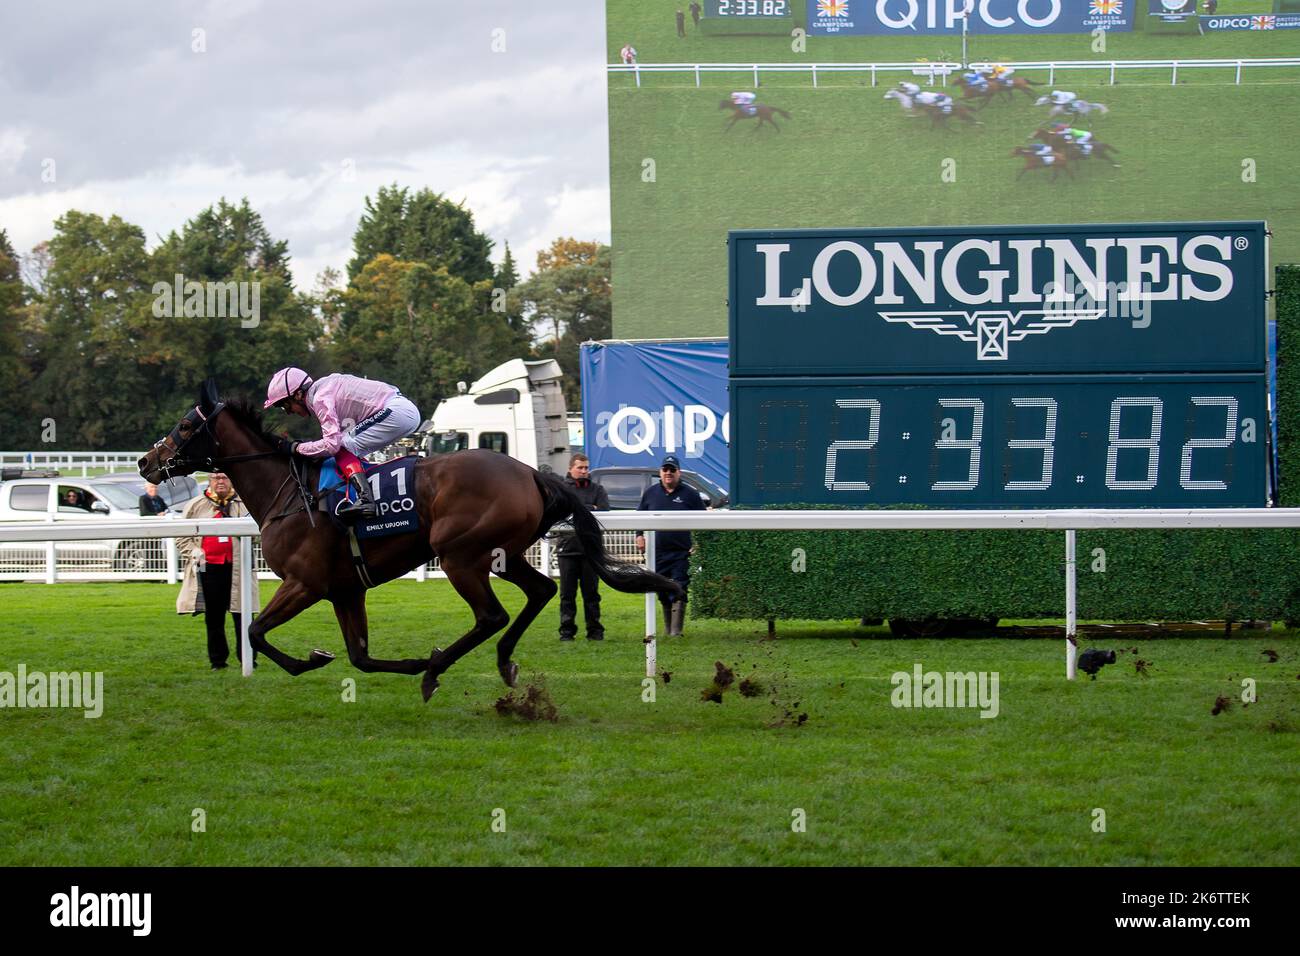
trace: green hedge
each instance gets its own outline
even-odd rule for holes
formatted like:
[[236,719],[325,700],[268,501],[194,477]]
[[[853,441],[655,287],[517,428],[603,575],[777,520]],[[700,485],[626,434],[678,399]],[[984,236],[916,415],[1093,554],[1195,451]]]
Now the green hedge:
[[[1060,618],[1064,609],[1064,533],[1044,531],[862,532],[699,532],[691,585],[692,614],[730,619],[813,619],[963,617]],[[1204,531],[1080,531],[1077,538],[1079,615],[1091,619],[1300,619],[1300,530],[1208,530]],[[1281,504],[1300,505],[1300,361],[1287,363],[1288,348],[1300,352],[1300,266],[1277,268]],[[806,570],[795,572],[796,549],[802,549]],[[1102,556],[1106,570],[1092,570]]]

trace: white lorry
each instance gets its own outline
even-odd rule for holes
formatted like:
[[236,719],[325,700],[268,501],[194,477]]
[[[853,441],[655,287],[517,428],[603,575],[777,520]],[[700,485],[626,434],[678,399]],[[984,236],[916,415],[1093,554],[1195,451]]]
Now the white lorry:
[[560,382],[564,374],[555,359],[529,361],[514,359],[502,364],[469,385],[460,382],[458,395],[442,400],[420,430],[419,450],[428,455],[470,448],[484,448],[505,453],[537,469],[563,474],[567,470],[570,453],[569,425],[566,404]]

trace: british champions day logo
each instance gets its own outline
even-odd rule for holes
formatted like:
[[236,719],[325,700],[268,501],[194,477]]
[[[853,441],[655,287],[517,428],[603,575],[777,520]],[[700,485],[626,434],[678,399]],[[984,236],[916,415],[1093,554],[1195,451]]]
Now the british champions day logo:
[[[808,274],[799,277],[793,287],[782,269],[782,259],[792,246],[784,242],[759,242],[753,247],[762,260],[763,294],[754,299],[755,306],[785,306],[799,312],[820,304],[847,309],[869,301],[867,316],[974,345],[978,361],[1007,361],[1012,344],[1108,317],[1133,319],[1136,329],[1150,325],[1150,302],[1215,302],[1227,298],[1233,290],[1232,256],[1250,248],[1250,239],[1242,234],[1071,239],[965,239],[947,247],[939,240],[856,242],[849,239],[827,243],[817,252]],[[1013,308],[952,309],[948,304],[1009,306]],[[913,303],[923,307],[903,310],[876,308]]]

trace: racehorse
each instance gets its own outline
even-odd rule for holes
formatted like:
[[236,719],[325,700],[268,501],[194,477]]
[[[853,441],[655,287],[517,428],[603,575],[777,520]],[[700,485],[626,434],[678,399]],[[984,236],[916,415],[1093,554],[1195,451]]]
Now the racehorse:
[[[445,650],[434,647],[430,657],[387,661],[369,656],[364,587],[350,557],[348,534],[323,513],[309,510],[305,493],[314,492],[317,468],[277,451],[277,437],[264,430],[257,405],[239,400],[220,401],[212,378],[203,384],[197,404],[138,463],[141,476],[153,482],[199,470],[224,469],[259,526],[264,560],[284,582],[249,628],[251,646],[295,676],[331,663],[335,655],[316,648],[306,660],[287,655],[270,644],[265,634],[323,599],[332,603],[352,665],[363,671],[423,675],[422,692],[426,702],[438,687],[440,676],[460,658],[510,623],[496,645],[498,671],[507,686],[516,686],[519,666],[510,659],[519,638],[557,591],[556,583],[525,560],[524,552],[556,523],[570,516],[578,542],[602,581],[621,591],[681,598],[678,584],[642,568],[614,566],[605,550],[599,523],[558,476],[539,472],[503,454],[485,450],[460,451],[421,460],[412,470],[418,531],[368,540],[365,554],[371,581],[378,586],[438,557],[449,581],[474,614],[474,626]],[[512,621],[491,590],[489,570],[523,590],[527,603]]]
[[723,99],[719,105],[719,109],[729,108],[734,111],[730,121],[723,131],[728,132],[738,121],[757,118],[759,122],[754,129],[756,133],[766,122],[779,132],[780,128],[773,118],[775,113],[786,119],[791,119],[791,113],[776,107],[756,103],[753,105],[755,110],[754,114],[747,113],[742,107],[736,105],[729,99]]
[[1014,98],[1014,90],[1021,90],[1032,99],[1034,95],[1031,87],[1039,84],[1019,76],[1012,76],[1009,84],[997,79],[990,79],[984,84],[979,86],[969,83],[963,75],[958,75],[954,81],[963,91],[963,99],[982,99],[985,106],[990,105],[999,94],[1004,94],[1009,98]]
[[[1110,111],[1104,104],[1085,101],[1077,99],[1063,105],[1053,105],[1048,115],[1048,121],[1062,115],[1072,115],[1087,116],[1093,112],[1105,115]],[[1051,96],[1040,96],[1033,105],[1039,106],[1051,103]]]
[[1032,169],[1040,168],[1052,170],[1052,181],[1056,180],[1060,170],[1064,169],[1070,176],[1074,175],[1068,155],[1059,149],[1053,149],[1053,162],[1049,163],[1045,162],[1043,157],[1039,156],[1033,147],[1025,146],[1014,147],[1010,155],[1014,157],[1020,156],[1025,158],[1025,164],[1016,176],[1017,180],[1026,172]]
[[1062,133],[1056,133],[1051,130],[1040,128],[1034,134],[1034,138],[1051,146],[1058,151],[1067,151],[1076,159],[1081,161],[1091,156],[1110,161],[1116,169],[1121,165],[1113,161],[1112,156],[1119,151],[1116,147],[1093,138],[1090,142],[1092,149],[1091,153],[1087,153],[1075,142]]
[[[915,110],[918,105],[930,115],[932,128],[937,125],[944,124],[945,128],[949,115],[943,113],[941,108],[932,105],[915,103],[914,98],[900,90],[890,90],[883,97],[887,100],[893,99],[899,102],[901,109],[910,117],[917,116]],[[973,111],[959,103],[954,102],[951,115],[956,116],[967,122],[972,122],[978,125],[983,125],[975,116]]]

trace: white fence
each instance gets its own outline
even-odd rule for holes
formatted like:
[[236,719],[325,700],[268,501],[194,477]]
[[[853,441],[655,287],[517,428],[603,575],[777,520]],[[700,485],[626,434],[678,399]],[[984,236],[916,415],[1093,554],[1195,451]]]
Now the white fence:
[[[675,530],[932,530],[1044,529],[1065,531],[1066,679],[1076,677],[1076,534],[1077,530],[1115,529],[1300,528],[1300,508],[1168,509],[1084,510],[963,511],[942,510],[806,511],[604,512],[598,516],[607,534]],[[253,519],[147,519],[116,521],[110,529],[103,523],[0,523],[0,544],[42,542],[53,568],[56,542],[90,540],[107,536],[147,540],[200,535],[228,535],[239,541],[239,562],[244,569],[253,565],[253,543],[260,532]],[[646,595],[646,675],[656,675],[656,601],[654,595]],[[243,614],[244,675],[253,673],[247,631],[251,615]],[[254,607],[253,574],[242,574],[242,606]],[[653,563],[655,537],[651,534],[644,560]],[[542,563],[550,567],[549,544],[542,540]],[[429,573],[427,566],[411,573],[422,581]]]
[[[710,63],[607,64],[608,74],[633,74],[637,88],[642,85],[642,74],[693,74],[696,87],[700,87],[703,74],[738,74],[752,80],[755,88],[760,87],[763,74],[809,74],[814,88],[819,86],[819,77],[845,73],[868,74],[873,87],[878,85],[878,74],[904,74],[923,77],[933,86],[937,80],[943,86],[950,74],[964,69],[960,63],[943,61],[935,62],[905,62],[847,63],[766,63],[762,64]],[[1180,70],[1216,69],[1233,71],[1235,85],[1241,85],[1245,71],[1257,68],[1300,68],[1300,57],[1226,59],[1026,61],[1002,64],[1020,70],[1048,71],[1047,86],[1056,83],[1057,72],[1088,71],[1105,71],[1112,86],[1121,72],[1136,70],[1170,70],[1170,85],[1177,83]],[[974,61],[969,65],[976,67],[993,65],[982,61]]]
[[42,451],[0,451],[0,467],[18,466],[29,469],[57,469],[66,473],[80,467],[83,478],[88,475],[88,469],[127,470],[134,472],[143,452],[117,451],[83,452],[46,450]]

